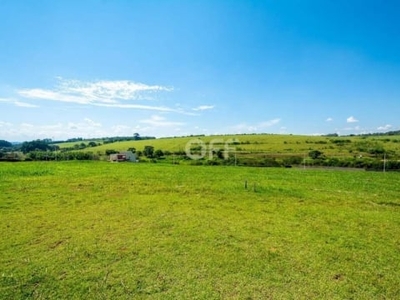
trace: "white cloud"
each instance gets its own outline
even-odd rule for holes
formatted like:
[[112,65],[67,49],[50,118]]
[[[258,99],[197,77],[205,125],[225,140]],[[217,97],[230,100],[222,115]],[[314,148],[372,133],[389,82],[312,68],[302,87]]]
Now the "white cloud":
[[33,104],[17,101],[15,101],[14,104],[19,107],[32,108],[37,108],[38,106]]
[[349,127],[343,128],[343,130],[348,131],[358,131],[363,130],[360,126],[357,126],[353,127]]
[[216,106],[212,105],[203,105],[199,106],[195,108],[191,109],[194,111],[201,111],[210,110],[214,108]]
[[175,109],[163,106],[151,106],[147,105],[131,104],[92,104],[96,106],[115,108],[137,109],[142,110],[150,110],[164,112],[174,112],[186,114],[183,110],[179,109]]
[[330,117],[326,119],[326,122],[330,122],[333,121],[333,118]]
[[23,128],[30,128],[34,127],[34,125],[27,123],[22,123],[19,125]]
[[170,121],[166,120],[166,118],[156,115],[152,115],[150,119],[147,119],[139,121],[140,123],[147,124],[154,127],[164,127],[181,126],[185,124],[181,122]]
[[386,124],[388,125],[378,127],[377,130],[384,130],[382,131],[386,130],[390,130],[393,126],[389,124]]
[[[64,140],[69,138],[80,137],[86,138],[110,136],[119,134],[112,129],[114,128],[105,128],[99,123],[87,118],[86,117],[83,121],[73,122],[51,124],[43,125],[45,124],[25,123],[14,124],[5,122],[0,122],[1,133],[0,139],[3,139],[15,141],[21,141],[39,139],[47,138]],[[128,134],[132,134],[131,130]]]
[[115,135],[121,135],[125,136],[132,135],[133,133],[133,128],[129,126],[125,125],[115,125],[111,127],[112,131],[114,134]]
[[101,123],[98,123],[88,118],[85,118],[84,121],[90,126],[96,127],[100,127],[102,126]]
[[359,122],[357,119],[352,116],[351,116],[347,118],[347,123],[354,123]]
[[84,105],[91,105],[107,107],[123,108],[147,110],[167,111],[174,112],[182,112],[182,110],[165,107],[161,106],[143,105],[131,102],[147,100],[154,100],[155,94],[162,92],[170,92],[174,88],[157,85],[147,85],[142,83],[138,83],[126,80],[118,81],[101,81],[87,82],[75,80],[66,80],[59,77],[59,85],[53,89],[43,89],[39,88],[29,89],[21,89],[16,92],[21,96],[30,99],[38,99],[52,101],[72,103]]
[[3,102],[13,104],[16,106],[20,107],[29,108],[36,108],[39,106],[32,104],[28,103],[19,101],[14,99],[4,98],[0,98],[0,102]]
[[8,127],[12,126],[12,124],[8,122],[6,122],[0,121],[0,127]]
[[258,127],[261,129],[264,128],[266,128],[270,127],[279,123],[281,119],[277,118],[275,119],[259,123],[257,126]]

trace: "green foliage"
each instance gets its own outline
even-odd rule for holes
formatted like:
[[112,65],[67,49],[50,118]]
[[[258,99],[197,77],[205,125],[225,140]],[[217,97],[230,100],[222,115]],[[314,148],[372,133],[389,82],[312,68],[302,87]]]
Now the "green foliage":
[[157,158],[160,158],[164,156],[164,152],[161,150],[159,149],[154,152],[154,156]]
[[35,141],[25,142],[23,143],[21,147],[21,151],[25,154],[32,151],[42,151],[53,150],[53,147],[49,145],[48,141],[46,140],[33,140]]
[[106,155],[116,154],[119,153],[117,150],[111,149],[107,149],[105,152]]
[[92,141],[88,143],[88,147],[95,147],[99,145],[96,143],[96,142]]
[[330,141],[333,143],[338,145],[341,146],[348,144],[352,143],[351,142],[351,140],[349,139],[331,139]]
[[313,150],[308,153],[308,154],[310,158],[315,159],[322,159],[323,157],[323,152],[318,150]]
[[131,151],[132,153],[136,153],[136,148],[132,147],[131,147],[127,149],[127,151]]
[[299,165],[303,163],[304,158],[297,156],[293,156],[289,157],[285,157],[282,161],[283,165],[287,166],[290,165]]
[[379,145],[368,149],[368,153],[375,155],[383,154],[385,153],[385,149],[381,146]]
[[144,146],[143,155],[147,157],[148,158],[153,158],[154,152],[154,147],[152,146],[147,145],[145,147]]
[[26,160],[33,161],[52,161],[75,160],[97,160],[100,158],[92,152],[73,151],[65,152],[43,151],[33,151],[28,153],[27,158]]
[[12,143],[9,142],[4,140],[0,140],[0,148],[11,148],[13,146]]

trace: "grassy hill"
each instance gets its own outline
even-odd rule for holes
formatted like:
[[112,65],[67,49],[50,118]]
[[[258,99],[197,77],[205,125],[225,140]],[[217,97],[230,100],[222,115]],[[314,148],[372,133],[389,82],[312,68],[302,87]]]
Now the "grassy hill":
[[[297,154],[307,152],[312,149],[315,150],[324,150],[329,154],[336,155],[340,155],[347,150],[356,150],[361,147],[368,149],[372,147],[381,146],[386,149],[400,152],[400,136],[393,136],[389,137],[385,136],[362,136],[340,137],[289,135],[261,134],[251,134],[247,135],[225,135],[211,136],[189,137],[177,137],[146,140],[116,142],[91,148],[95,151],[103,152],[107,149],[112,148],[119,151],[124,151],[132,147],[141,150],[147,145],[166,151],[174,152],[175,151],[184,150],[187,143],[192,140],[199,139],[208,144],[213,140],[220,140],[224,142],[231,140],[240,143],[234,146],[240,151],[283,153]],[[65,143],[60,145],[61,148],[72,147],[77,143]]]
[[[206,151],[205,160],[214,159],[209,155],[210,151],[215,154],[219,151],[227,151],[231,157],[235,156],[239,162],[247,162],[251,165],[251,160],[258,162],[263,159],[277,159],[279,163],[288,158],[302,159],[306,158],[309,162],[315,164],[320,162],[308,159],[311,151],[319,151],[325,162],[329,159],[350,160],[360,159],[369,162],[383,160],[384,156],[394,162],[400,160],[400,136],[347,136],[343,137],[321,136],[310,136],[264,134],[228,135],[211,136],[164,138],[158,139],[104,143],[98,146],[83,149],[80,151],[91,151],[105,158],[106,150],[125,151],[130,148],[134,148],[140,152],[147,146],[152,146],[156,150],[162,150],[167,160],[173,155],[182,157],[189,148],[191,153],[200,154],[202,149]],[[61,149],[74,146],[72,144],[60,144]],[[193,143],[187,147],[189,142]]]

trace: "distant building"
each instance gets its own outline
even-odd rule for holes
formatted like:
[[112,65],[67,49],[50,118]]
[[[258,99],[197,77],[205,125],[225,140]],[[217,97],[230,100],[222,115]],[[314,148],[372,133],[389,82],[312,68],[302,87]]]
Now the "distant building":
[[137,162],[137,158],[136,153],[134,153],[130,151],[123,151],[125,152],[120,152],[116,154],[111,154],[109,158],[110,161],[113,162]]

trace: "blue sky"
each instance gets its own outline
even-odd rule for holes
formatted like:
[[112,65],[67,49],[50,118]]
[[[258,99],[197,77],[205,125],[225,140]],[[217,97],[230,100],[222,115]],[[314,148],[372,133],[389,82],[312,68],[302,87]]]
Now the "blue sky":
[[196,134],[239,133],[344,134],[400,130],[400,22],[398,18],[400,3],[396,1],[289,0],[273,1],[227,1],[78,0],[59,1],[2,0],[0,13],[0,139],[19,141],[43,138],[64,139],[75,137],[90,138],[138,133],[157,137]]

